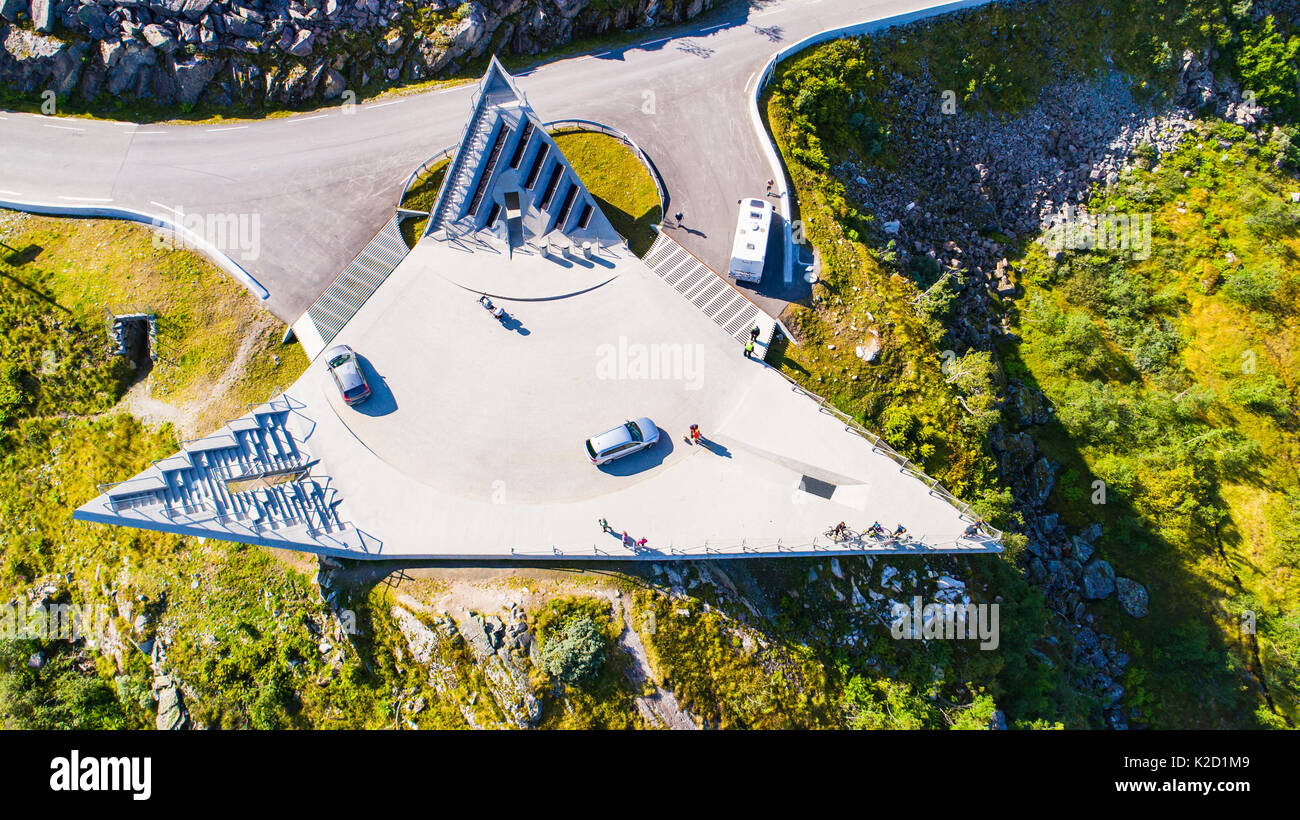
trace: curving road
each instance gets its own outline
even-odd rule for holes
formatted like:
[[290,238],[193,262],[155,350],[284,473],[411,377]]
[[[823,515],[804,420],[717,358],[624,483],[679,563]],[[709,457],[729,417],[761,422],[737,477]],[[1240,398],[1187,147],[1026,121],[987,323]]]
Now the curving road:
[[[298,317],[391,215],[407,175],[433,152],[457,141],[468,115],[475,84],[355,106],[351,112],[333,108],[291,117],[218,125],[144,125],[0,112],[0,201],[33,209],[127,208],[175,221],[178,213],[256,216],[255,253],[230,248],[227,253],[269,291],[269,308],[288,323]],[[604,122],[628,133],[652,158],[666,182],[669,213],[685,211],[684,227],[670,229],[676,238],[717,270],[726,268],[737,198],[761,194],[774,174],[749,114],[754,85],[764,64],[779,49],[822,30],[966,3],[938,3],[925,0],[751,0],[726,6],[692,26],[648,32],[649,42],[551,63],[518,75],[531,104],[545,120],[580,117]],[[763,287],[771,308],[798,294],[798,283],[786,285],[779,276]]]

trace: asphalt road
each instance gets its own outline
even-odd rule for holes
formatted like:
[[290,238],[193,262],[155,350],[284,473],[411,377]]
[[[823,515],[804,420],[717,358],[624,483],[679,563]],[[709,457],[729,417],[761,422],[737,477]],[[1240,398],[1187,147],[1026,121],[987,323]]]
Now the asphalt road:
[[[0,112],[0,200],[88,207],[124,207],[173,219],[179,214],[242,214],[250,228],[244,235],[250,254],[232,247],[228,254],[270,292],[269,308],[287,322],[294,321],[390,217],[407,175],[430,155],[456,141],[469,115],[474,84],[355,106],[349,114],[336,107],[290,117],[219,125],[145,125]],[[669,194],[668,213],[684,212],[683,226],[670,229],[675,237],[715,269],[725,271],[738,198],[762,194],[771,175],[749,115],[749,96],[765,61],[783,46],[823,30],[942,5],[928,0],[752,0],[732,4],[692,26],[647,32],[648,42],[550,63],[519,75],[519,85],[543,120],[577,117],[600,121],[624,131],[640,144],[661,172]],[[770,308],[794,293],[769,269],[772,292],[762,302]]]

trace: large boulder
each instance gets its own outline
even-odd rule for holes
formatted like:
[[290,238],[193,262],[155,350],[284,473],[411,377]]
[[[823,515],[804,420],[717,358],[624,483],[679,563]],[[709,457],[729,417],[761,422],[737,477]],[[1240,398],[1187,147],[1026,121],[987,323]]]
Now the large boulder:
[[1115,574],[1113,569],[1107,561],[1099,559],[1091,562],[1084,569],[1082,581],[1084,594],[1088,599],[1099,600],[1108,597],[1115,589]]
[[183,4],[181,13],[187,18],[192,21],[197,21],[203,17],[216,0],[186,0]]
[[309,29],[299,30],[286,51],[291,55],[299,57],[308,57],[312,52],[316,36],[315,32]]
[[346,89],[346,81],[343,75],[338,71],[332,68],[326,73],[324,82],[322,86],[322,97],[326,100],[331,100],[340,96]]
[[53,30],[55,23],[56,15],[55,0],[31,0],[30,7],[30,15],[34,28],[40,32],[47,33]]
[[87,3],[76,8],[76,19],[92,39],[101,40],[105,38],[110,30],[115,27],[104,7],[96,3]]
[[9,21],[14,23],[20,13],[26,13],[29,7],[26,0],[0,0],[0,16]]
[[1117,599],[1124,612],[1134,618],[1143,618],[1148,612],[1149,597],[1146,588],[1140,583],[1124,577],[1118,577],[1115,581]]
[[193,105],[219,70],[220,62],[202,55],[175,63],[173,73],[176,85],[177,100],[186,105]]
[[120,57],[109,74],[107,88],[109,94],[115,96],[119,95],[136,84],[143,69],[156,63],[156,52],[151,48],[134,45],[128,45],[123,47]]
[[158,708],[155,725],[158,730],[174,730],[186,728],[188,721],[180,691],[174,684],[162,686],[157,692],[158,702]]
[[170,54],[179,47],[179,41],[175,34],[165,27],[159,24],[149,24],[144,27],[142,32],[145,39],[152,47],[166,54]]

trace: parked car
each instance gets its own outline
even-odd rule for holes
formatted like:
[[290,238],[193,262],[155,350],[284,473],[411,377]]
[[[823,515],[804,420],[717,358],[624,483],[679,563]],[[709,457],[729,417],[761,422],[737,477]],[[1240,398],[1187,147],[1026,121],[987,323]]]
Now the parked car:
[[659,429],[650,419],[643,417],[623,424],[586,441],[586,450],[589,461],[594,465],[599,466],[614,460],[653,446],[659,439]]
[[350,406],[365,401],[372,393],[366,381],[358,358],[353,350],[345,345],[338,345],[325,352],[326,361],[330,374],[339,390],[344,401]]

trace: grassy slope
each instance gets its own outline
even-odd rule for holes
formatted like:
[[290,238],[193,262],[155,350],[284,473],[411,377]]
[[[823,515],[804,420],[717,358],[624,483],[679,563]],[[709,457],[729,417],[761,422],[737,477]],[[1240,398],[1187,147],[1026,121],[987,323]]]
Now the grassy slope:
[[[1035,98],[1053,63],[1086,74],[1108,58],[1135,77],[1140,89],[1154,94],[1166,82],[1184,43],[1215,42],[1230,55],[1236,44],[1213,3],[1169,2],[1137,10],[1118,0],[1096,4],[1050,4],[1025,11],[994,6],[957,22],[941,21],[942,30],[891,42],[841,41],[816,48],[780,66],[766,107],[771,128],[787,162],[808,236],[822,257],[827,285],[824,300],[794,311],[791,326],[807,344],[788,350],[782,366],[795,377],[861,417],[960,494],[992,493],[991,476],[981,437],[952,424],[954,392],[940,381],[936,348],[908,304],[917,290],[895,273],[889,252],[858,243],[858,233],[872,218],[858,211],[828,167],[844,156],[889,165],[887,128],[862,128],[848,116],[853,111],[885,124],[895,113],[876,103],[893,74],[929,72],[944,87],[954,88],[967,108],[1012,111]],[[1226,481],[1218,488],[1245,538],[1224,537],[1231,555],[1225,565],[1203,541],[1196,558],[1155,545],[1142,560],[1113,539],[1103,550],[1120,568],[1146,581],[1174,621],[1157,616],[1136,625],[1115,618],[1113,601],[1103,605],[1107,626],[1126,638],[1137,637],[1129,703],[1141,706],[1157,725],[1253,725],[1252,695],[1239,691],[1248,648],[1239,642],[1232,659],[1216,664],[1209,659],[1229,638],[1194,629],[1156,635],[1200,605],[1244,597],[1229,590],[1228,565],[1249,577],[1269,576],[1250,591],[1276,602],[1287,600],[1290,572],[1275,559],[1259,561],[1267,546],[1265,517],[1282,517],[1275,494],[1290,482],[1278,478],[1295,462],[1293,445],[1269,423],[1235,413],[1240,429],[1264,447],[1272,501],[1265,501],[1258,482]],[[1195,379],[1214,387],[1211,371],[1227,373],[1247,340],[1228,336],[1253,332],[1218,304],[1190,295],[1188,365]],[[881,330],[886,349],[879,370],[866,369],[851,352],[871,323]],[[1257,334],[1252,342],[1279,363],[1295,355],[1285,336],[1267,344]],[[1294,668],[1295,642],[1283,638],[1272,652],[1277,666]],[[1242,219],[1243,190],[1216,201],[1218,209],[1235,208],[1234,221]],[[1066,437],[1051,451],[1070,467],[1066,452],[1077,444]],[[1011,686],[1010,698],[1029,698],[1024,677]],[[1294,614],[1282,617],[1279,632],[1295,631]],[[1196,676],[1207,668],[1216,680],[1206,688]],[[1038,431],[1043,445],[1051,449],[1053,431]],[[1013,541],[1007,557],[1015,559],[1019,545]],[[872,140],[886,149],[872,156]]]
[[105,326],[108,311],[129,312],[139,309],[154,312],[158,318],[158,351],[161,357],[151,372],[153,398],[178,404],[200,398],[226,371],[243,344],[248,346],[247,366],[229,395],[212,407],[212,424],[232,416],[248,401],[292,380],[307,365],[299,347],[279,347],[280,327],[245,290],[197,254],[169,251],[156,246],[153,231],[128,222],[100,220],[63,220],[31,216],[3,242],[13,250],[0,249],[0,272],[14,285],[42,294],[56,313],[63,313],[87,329]]
[[[400,203],[402,208],[430,213],[435,205],[450,160],[443,160],[427,170],[413,181]],[[408,247],[414,247],[429,221],[426,217],[403,220],[401,225],[402,235]]]
[[661,221],[662,215],[657,193],[649,171],[641,164],[634,153],[615,138],[603,134],[588,132],[568,132],[555,135],[556,144],[568,159],[615,229],[628,240],[632,251],[639,256],[647,252],[655,237],[652,227]]
[[[8,384],[22,386],[16,402],[8,389],[0,435],[0,587],[6,600],[37,577],[71,572],[70,593],[74,602],[104,603],[103,590],[111,583],[122,601],[167,599],[168,620],[178,627],[168,662],[202,694],[193,711],[212,724],[273,726],[320,722],[327,702],[349,704],[344,725],[375,725],[373,701],[387,698],[388,684],[375,682],[355,656],[326,687],[293,684],[323,671],[302,616],[323,610],[305,575],[269,558],[265,551],[150,532],[72,522],[70,511],[95,493],[96,483],[127,478],[178,446],[170,426],[152,430],[114,408],[129,375],[107,352],[110,339],[101,313],[107,304],[148,305],[159,312],[163,339],[175,361],[155,367],[156,391],[174,401],[201,397],[202,387],[222,371],[252,327],[275,325],[253,299],[212,265],[188,252],[153,249],[149,230],[129,224],[5,217],[6,262],[0,269],[0,284],[12,329],[0,343]],[[118,688],[59,665],[70,649],[67,644],[45,644],[49,672],[24,672],[26,655],[0,665],[0,684],[40,695],[34,711],[16,702],[0,707],[7,726],[145,725],[152,719],[136,695],[148,690],[149,673],[143,657],[131,651]],[[267,397],[274,383],[291,381],[306,364],[297,348],[280,348],[276,333],[254,333],[248,368],[220,403],[232,409]],[[75,708],[70,718],[56,706],[84,689],[109,702],[91,713]],[[117,672],[108,661],[99,663],[105,681]],[[118,629],[129,633],[131,624],[119,619]]]
[[[1150,259],[1112,261],[1100,274],[1078,262],[1053,263],[1036,247],[1027,256],[1027,302],[1042,298],[1057,311],[1083,311],[1099,329],[1123,374],[1064,370],[1040,311],[1028,309],[1020,325],[1025,342],[1014,355],[1063,414],[1063,425],[1043,441],[1052,456],[1072,469],[1055,494],[1054,505],[1071,524],[1101,520],[1111,533],[1104,545],[1118,572],[1144,580],[1152,591],[1151,616],[1138,622],[1123,617],[1110,601],[1100,608],[1108,628],[1125,637],[1146,663],[1132,697],[1160,700],[1149,707],[1171,725],[1198,719],[1225,726],[1247,718],[1257,702],[1242,670],[1255,667],[1253,641],[1239,629],[1243,609],[1259,616],[1259,649],[1275,704],[1294,720],[1298,693],[1295,683],[1298,579],[1289,534],[1279,520],[1300,508],[1287,494],[1300,491],[1300,442],[1294,420],[1296,383],[1300,375],[1300,260],[1299,209],[1283,207],[1278,223],[1262,228],[1250,219],[1296,184],[1271,168],[1272,148],[1258,146],[1238,128],[1210,125],[1152,171],[1135,170],[1110,197],[1099,194],[1093,209],[1153,213],[1155,250]],[[1126,304],[1149,304],[1137,320],[1150,328],[1162,319],[1173,323],[1178,346],[1167,362],[1139,367],[1111,297],[1119,286]],[[1241,303],[1224,279],[1277,265],[1280,285],[1267,304],[1255,309]],[[1183,409],[1147,440],[1141,434],[1146,407],[1168,403]],[[1096,476],[1115,487],[1119,511],[1086,503],[1084,490]],[[1114,389],[1113,398],[1083,412],[1079,381]],[[1124,437],[1088,433],[1098,414],[1127,418]],[[1253,388],[1280,383],[1275,404],[1259,405]],[[1219,138],[1233,139],[1234,147],[1223,152]],[[1242,371],[1249,358],[1255,372]]]

